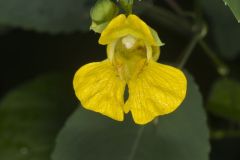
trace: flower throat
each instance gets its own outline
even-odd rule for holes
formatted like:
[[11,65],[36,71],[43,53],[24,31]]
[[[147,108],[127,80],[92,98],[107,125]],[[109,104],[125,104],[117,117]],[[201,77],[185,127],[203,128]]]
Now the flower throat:
[[115,46],[113,59],[113,63],[117,70],[118,74],[122,80],[128,81],[133,78],[136,78],[137,76],[141,71],[147,60],[147,51],[145,45],[145,43],[141,40],[139,40],[134,37],[130,35],[124,36],[126,37],[121,38],[117,41]]

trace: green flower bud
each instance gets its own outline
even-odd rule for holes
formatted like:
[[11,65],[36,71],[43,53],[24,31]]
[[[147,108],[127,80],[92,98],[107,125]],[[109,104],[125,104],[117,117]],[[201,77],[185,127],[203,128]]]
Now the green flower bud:
[[104,23],[111,20],[112,18],[116,16],[119,10],[116,4],[114,3],[110,0],[98,0],[94,6],[92,8],[90,12],[90,17],[91,15],[92,20],[95,24],[99,24]]

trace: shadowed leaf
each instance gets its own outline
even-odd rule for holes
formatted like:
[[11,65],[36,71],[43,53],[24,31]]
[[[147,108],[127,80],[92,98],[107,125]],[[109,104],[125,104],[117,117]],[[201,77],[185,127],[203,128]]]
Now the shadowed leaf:
[[52,160],[77,160],[81,159],[92,160],[104,160],[108,159],[121,160],[155,160],[159,159],[168,160],[174,160],[178,159],[183,160],[207,160],[209,151],[208,132],[205,113],[202,107],[202,99],[197,87],[192,78],[188,75],[188,94],[186,99],[180,108],[175,113],[160,117],[158,122],[156,125],[152,123],[145,126],[139,126],[133,123],[131,118],[126,118],[124,122],[120,122],[114,121],[102,115],[79,108],[69,119],[57,138],[57,142],[55,150],[52,155]]
[[0,160],[50,160],[50,153],[54,144],[54,140],[56,135],[66,118],[73,110],[75,104],[73,99],[71,83],[71,77],[64,75],[56,74],[50,75],[50,74],[35,79],[9,92],[2,100],[0,104]]

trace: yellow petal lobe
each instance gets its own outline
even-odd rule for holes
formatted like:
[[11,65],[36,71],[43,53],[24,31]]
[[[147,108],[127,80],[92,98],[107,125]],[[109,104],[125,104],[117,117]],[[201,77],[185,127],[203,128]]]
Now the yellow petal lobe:
[[135,123],[140,124],[145,124],[153,120],[155,117],[173,112],[181,104],[185,97],[186,93],[187,84],[185,76],[182,71],[176,68],[166,65],[160,64],[151,60],[148,65],[144,67],[141,73],[134,79],[128,82],[129,94],[129,98],[126,103],[124,107],[124,111],[126,112],[130,110],[134,119]]
[[124,117],[123,109],[124,101],[123,94],[124,96],[124,91],[126,83],[120,80],[120,79],[117,75],[116,70],[108,60],[100,62],[95,62],[87,64],[80,68],[76,73],[74,77],[73,84],[76,95],[81,102],[82,106],[87,109],[98,112],[111,118],[119,121],[123,121]]
[[103,31],[99,40],[99,44],[106,45],[111,43],[122,37],[129,35],[131,35],[139,39],[143,40],[148,44],[152,46],[159,46],[158,42],[155,40],[148,25],[137,16],[132,14],[127,17],[123,14],[120,14],[120,15],[114,18]]

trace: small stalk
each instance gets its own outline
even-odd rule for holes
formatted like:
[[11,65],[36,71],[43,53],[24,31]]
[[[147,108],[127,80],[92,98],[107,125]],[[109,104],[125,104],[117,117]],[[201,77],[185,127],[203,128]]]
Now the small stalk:
[[197,27],[201,26],[200,30],[193,36],[189,43],[184,50],[181,56],[180,57],[179,61],[178,66],[180,69],[184,68],[184,67],[193,51],[198,43],[206,36],[207,32],[207,27],[204,23],[196,25],[199,26]]
[[[181,16],[179,16],[175,14],[168,10],[158,6],[154,6],[153,4],[146,2],[143,1],[142,3],[143,4],[138,7],[143,7],[139,9],[142,10],[146,16],[150,18],[155,20],[156,22],[165,26],[179,33],[187,35],[191,34],[195,32],[193,26],[192,28],[192,24],[187,20]],[[152,12],[149,12],[150,11]]]
[[218,139],[229,138],[239,138],[240,136],[240,130],[211,130],[210,134],[211,138],[211,139],[220,140]]
[[199,43],[199,44],[204,51],[204,52],[211,60],[215,66],[218,73],[222,76],[227,76],[229,73],[229,69],[228,67],[217,55],[208,45],[204,40],[200,40]]
[[142,137],[145,126],[141,126],[138,131],[137,134],[137,135],[133,144],[130,154],[128,158],[128,160],[133,160],[135,156],[139,143]]
[[127,15],[132,14],[132,10],[134,2],[134,0],[118,0],[118,1],[120,4],[123,10],[125,10],[125,11]]

